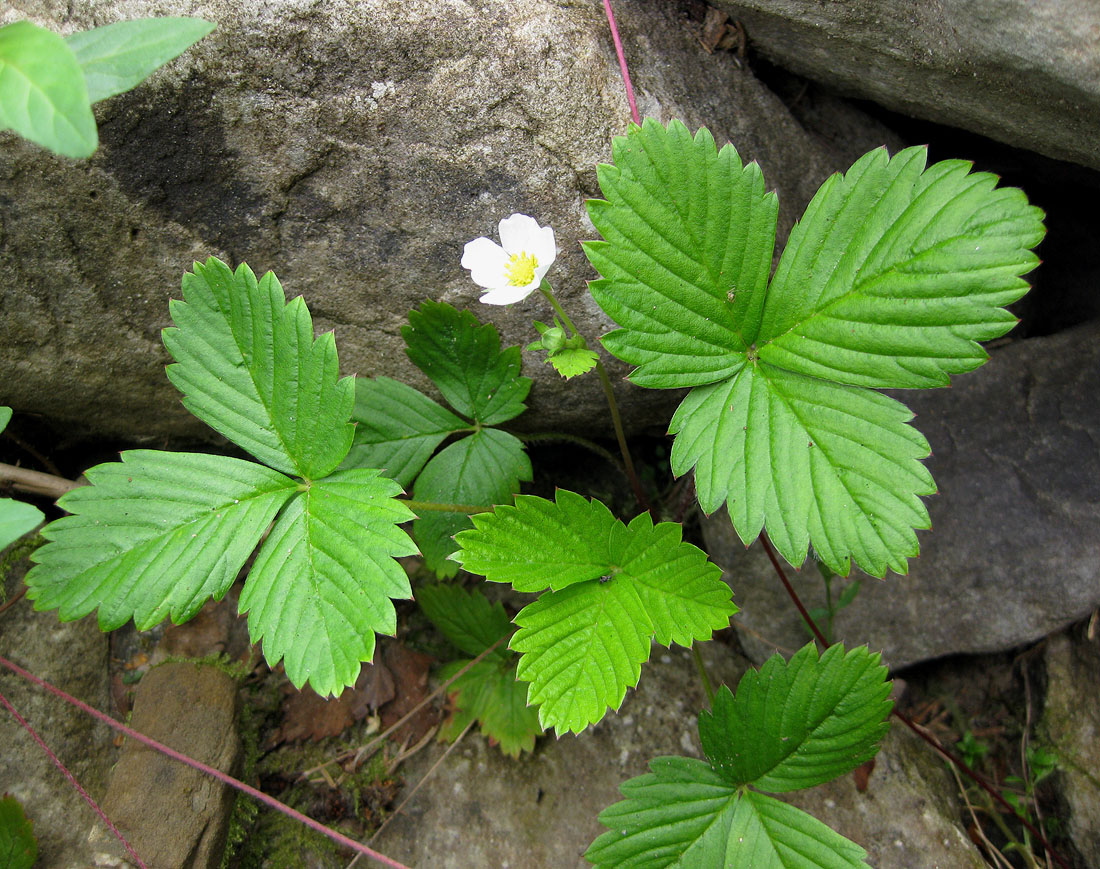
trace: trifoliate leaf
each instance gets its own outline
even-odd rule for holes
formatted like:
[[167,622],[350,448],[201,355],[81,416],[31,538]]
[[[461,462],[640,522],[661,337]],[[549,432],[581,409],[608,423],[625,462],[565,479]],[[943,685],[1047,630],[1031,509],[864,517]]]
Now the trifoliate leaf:
[[259,282],[245,263],[234,272],[213,256],[183,277],[183,301],[173,300],[169,306],[176,327],[163,330],[164,343],[177,362],[166,369],[170,380],[184,394],[183,404],[200,419],[262,461],[280,471],[310,479],[324,477],[341,463],[351,445],[355,428],[348,422],[354,403],[353,379],[339,379],[336,346],[331,332],[314,339],[311,316],[300,296],[288,304],[278,279],[270,271]]
[[717,773],[732,786],[750,785],[769,792],[785,792],[814,786],[840,777],[875,755],[888,727],[890,685],[879,655],[860,647],[846,653],[840,645],[831,646],[819,657],[812,643],[802,649],[788,662],[776,654],[758,670],[751,669],[741,678],[735,697],[725,685],[714,696],[713,710],[699,713],[699,731],[703,750]]
[[725,503],[736,531],[746,545],[754,541],[763,526],[776,547],[791,564],[801,565],[812,541],[816,555],[839,575],[848,575],[852,557],[865,572],[882,577],[887,568],[906,574],[907,558],[919,552],[914,528],[929,528],[928,512],[918,496],[936,492],[932,477],[920,460],[930,453],[926,439],[907,423],[913,414],[900,403],[877,392],[799,375],[760,362],[746,366],[732,380],[696,388],[686,397],[670,422],[670,432],[677,434],[671,456],[672,471],[679,476],[694,467],[697,495],[703,511],[710,513]]
[[499,334],[493,324],[480,325],[471,313],[457,310],[447,304],[427,301],[409,314],[410,325],[401,329],[410,359],[430,378],[453,408],[460,414],[483,425],[495,425],[513,418],[525,410],[523,402],[530,389],[531,379],[520,376],[521,359],[519,347],[511,347],[501,350]]
[[65,40],[81,67],[88,90],[88,99],[93,103],[129,90],[146,79],[152,72],[176,57],[214,29],[215,25],[198,18],[174,17],[158,17],[120,22],[69,35]]
[[623,328],[602,338],[605,348],[618,357],[639,367],[629,377],[637,385],[664,388],[691,386],[722,380],[740,368],[750,341],[742,333],[756,330],[772,258],[778,204],[774,194],[766,193],[762,173],[755,163],[744,166],[732,145],[718,151],[710,132],[701,128],[693,138],[682,123],[673,120],[667,129],[650,118],[640,127],[631,126],[628,136],[613,139],[613,166],[600,165],[597,176],[605,199],[587,202],[589,216],[605,240],[584,243],[586,255],[602,277],[589,285],[596,302]]
[[[927,512],[917,497],[935,491],[930,477],[917,463],[929,450],[898,405],[866,392],[866,388],[946,385],[951,374],[976,368],[986,357],[976,342],[1002,335],[1015,320],[1000,307],[1020,297],[1028,286],[1019,278],[1038,262],[1029,249],[1043,237],[1042,214],[1015,189],[995,189],[996,178],[954,160],[925,168],[925,149],[908,149],[889,159],[881,149],[860,159],[847,174],[827,180],[792,234],[770,287],[765,288],[775,212],[756,167],[744,168],[730,146],[718,153],[705,130],[692,139],[677,121],[665,128],[650,119],[615,142],[615,167],[601,167],[600,181],[606,200],[589,203],[592,219],[606,240],[585,247],[603,278],[591,285],[595,299],[623,328],[605,339],[607,349],[638,367],[632,376],[641,386],[696,386],[673,420],[675,473],[695,468],[700,504],[708,513],[726,501],[738,534],[748,543],[764,528],[790,563],[801,565],[810,543],[832,569],[846,576],[851,558],[872,575],[907,571],[907,558],[917,554],[916,529],[928,527]],[[736,268],[741,268],[723,308],[724,281]]]
[[[483,429],[450,445],[432,458],[416,480],[414,487],[415,500],[482,506],[510,503],[514,494],[519,491],[521,481],[529,481],[532,477],[532,468],[522,443],[515,436],[496,429]],[[413,534],[424,557],[426,566],[442,578],[454,576],[459,566],[448,558],[457,546],[452,538],[457,532],[470,527],[469,517],[465,513],[453,512],[423,511],[413,526]]]
[[679,757],[661,757],[650,762],[651,773],[624,782],[620,789],[625,799],[602,811],[598,820],[610,830],[596,839],[584,856],[599,867],[677,867],[691,869],[866,869],[865,851],[804,812],[768,796],[730,786],[703,761]]
[[[516,681],[517,656],[501,645],[455,680],[449,688],[454,710],[439,732],[442,739],[454,740],[470,722],[480,722],[482,734],[499,743],[502,751],[514,757],[522,751],[532,751],[536,736],[541,735],[537,710],[526,704],[527,685]],[[456,586],[431,585],[417,589],[417,601],[429,618],[453,644],[469,655],[476,656],[512,633],[514,627],[500,603],[492,604],[479,592],[468,593]],[[452,662],[441,669],[437,677],[442,681],[448,680],[469,663],[469,658]]]
[[351,420],[356,423],[353,445],[343,463],[344,467],[379,468],[406,488],[442,441],[451,433],[470,429],[469,424],[415,389],[401,382],[384,377],[372,379],[357,378],[355,384],[355,404]]
[[758,335],[753,336],[762,360],[797,372],[850,384],[874,387],[915,387],[948,386],[950,375],[975,369],[989,358],[977,342],[1000,337],[1014,325],[1017,319],[1001,307],[1019,299],[1030,287],[1020,276],[1039,264],[1031,250],[1043,237],[1042,213],[1016,188],[994,189],[998,179],[989,173],[970,173],[970,163],[951,159],[926,167],[927,149],[915,146],[890,157],[881,148],[864,155],[843,175],[833,175],[818,191],[790,238],[770,286]]
[[32,823],[27,818],[20,803],[12,796],[5,794],[0,800],[0,865],[6,869],[29,869],[35,864],[38,854],[37,842],[34,836]]
[[27,21],[18,21],[0,28],[0,130],[10,129],[27,139],[66,157],[83,158],[91,156],[98,146],[98,134],[82,71],[72,51],[60,36]]
[[272,667],[281,659],[289,680],[298,688],[308,681],[316,693],[339,695],[344,687],[354,685],[363,661],[372,659],[376,632],[395,634],[396,614],[391,599],[412,597],[407,575],[393,557],[414,554],[417,549],[398,525],[414,517],[407,507],[392,497],[401,491],[397,483],[373,470],[353,469],[337,472],[310,485],[287,505],[260,550],[240,597],[239,610],[248,612],[248,627],[253,642],[263,641],[264,656]]
[[[467,592],[457,585],[433,584],[418,588],[415,595],[417,603],[431,621],[455,647],[472,656],[477,656],[504,636],[512,633],[513,625],[500,602],[492,603],[482,594],[475,592]],[[489,654],[503,661],[510,661],[513,657],[503,645]]]
[[44,515],[38,508],[24,502],[6,498],[0,498],[0,550],[4,549],[20,537],[32,531],[38,524],[44,520]]
[[706,560],[705,553],[681,540],[681,526],[671,523],[654,524],[646,512],[627,525],[614,518],[603,504],[560,489],[555,503],[529,496],[517,496],[515,507],[498,507],[494,512],[472,516],[475,528],[455,536],[461,548],[455,557],[465,569],[497,582],[509,582],[519,591],[553,590],[523,609],[514,621],[520,626],[510,645],[522,654],[517,676],[531,683],[528,702],[540,704],[540,724],[578,733],[601,718],[608,708],[619,708],[627,688],[638,684],[640,665],[649,659],[651,640],[688,646],[694,640],[709,639],[713,631],[727,626],[736,609],[718,568]]
[[86,471],[92,485],[71,490],[57,502],[72,514],[50,523],[41,533],[49,542],[30,556],[36,563],[25,579],[36,610],[58,609],[62,621],[78,619],[98,608],[100,629],[114,630],[133,618],[139,631],[149,629],[168,616],[177,624],[191,618],[209,598],[222,598],[278,511],[292,497],[298,484],[285,476],[255,463],[220,456],[137,450],[121,453],[122,462],[102,464]]

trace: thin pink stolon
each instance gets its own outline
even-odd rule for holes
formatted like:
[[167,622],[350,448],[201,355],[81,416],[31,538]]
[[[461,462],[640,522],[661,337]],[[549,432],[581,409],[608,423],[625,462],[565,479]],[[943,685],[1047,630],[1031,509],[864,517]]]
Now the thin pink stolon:
[[636,104],[634,93],[625,58],[622,43],[618,31],[613,11],[609,0],[603,0],[604,5],[624,84],[633,122],[640,125],[641,121]]
[[58,768],[114,835],[121,843],[140,869],[147,869],[146,865],[137,854],[123,835],[94,800],[80,784],[74,776],[31,726],[19,713],[1,692],[0,702],[12,715]]
[[123,724],[0,656],[1,665],[54,694],[106,724],[180,762],[214,777],[220,781],[259,800],[269,806],[293,818],[342,845],[394,869],[409,869],[409,867],[333,830],[254,788],[208,765],[182,754]]

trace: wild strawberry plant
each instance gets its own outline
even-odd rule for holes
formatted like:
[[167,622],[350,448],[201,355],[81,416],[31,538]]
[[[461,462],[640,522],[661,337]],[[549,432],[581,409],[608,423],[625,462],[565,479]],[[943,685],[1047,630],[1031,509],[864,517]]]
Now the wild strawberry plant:
[[[657,642],[687,646],[708,639],[738,612],[720,571],[669,522],[655,522],[647,511],[624,523],[599,501],[561,490],[552,501],[516,493],[532,471],[520,440],[497,427],[520,414],[531,382],[520,375],[519,348],[501,349],[496,329],[448,306],[426,301],[403,332],[410,354],[452,409],[395,380],[340,378],[332,335],[316,338],[303,300],[287,301],[277,280],[210,260],[187,275],[163,340],[176,361],[167,371],[191,411],[258,460],[137,450],[87,472],[92,484],[59,502],[72,514],[49,525],[26,582],[37,607],[71,620],[98,609],[102,628],[187,620],[209,597],[221,597],[256,550],[239,604],[271,664],[282,660],[293,684],[337,694],[373,655],[375,633],[397,629],[392,600],[412,596],[396,557],[418,551],[400,525],[408,523],[429,565],[443,578],[464,570],[539,596],[510,620],[501,606],[454,586],[427,586],[416,593],[427,615],[461,652],[480,659],[456,682],[451,736],[475,721],[511,755],[531,748],[542,729],[578,733],[619,707]],[[635,367],[629,379],[643,387],[692,389],[671,420],[673,472],[694,472],[699,505],[708,514],[724,505],[746,545],[764,531],[791,565],[801,566],[809,551],[832,572],[905,573],[929,518],[921,499],[936,488],[922,461],[930,452],[907,407],[877,390],[941,386],[987,359],[979,343],[1002,335],[1016,322],[1003,306],[1021,297],[1043,232],[1042,214],[1019,192],[957,160],[927,166],[924,148],[871,152],[821,186],[771,274],[778,205],[758,169],[702,131],[648,120],[613,142],[614,164],[598,168],[603,198],[587,205],[602,238],[583,247],[601,277],[590,285],[593,297],[620,328],[603,337],[604,348]],[[890,708],[885,667],[868,650],[810,646],[786,662],[776,657],[715,697],[698,722],[706,760],[658,758],[599,819],[609,828],[588,850],[588,859],[605,866],[853,867],[865,865],[863,849],[769,795],[811,786],[843,774],[876,753]],[[595,368],[613,400],[605,371],[558,303],[545,276],[556,254],[552,230],[516,215],[501,222],[501,246],[482,238],[468,244],[463,259],[490,304],[513,304],[539,289],[554,310],[554,327],[538,324],[540,348],[565,377]],[[411,484],[414,500],[396,499]]]

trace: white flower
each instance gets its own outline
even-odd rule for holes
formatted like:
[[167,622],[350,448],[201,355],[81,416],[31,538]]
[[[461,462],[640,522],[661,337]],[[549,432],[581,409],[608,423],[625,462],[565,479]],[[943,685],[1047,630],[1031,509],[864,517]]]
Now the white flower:
[[505,305],[521,301],[540,286],[543,278],[556,258],[555,238],[551,227],[540,227],[534,218],[517,213],[499,222],[500,245],[485,237],[478,238],[465,245],[460,265],[470,270],[472,281],[490,291],[481,296],[480,301],[488,304]]

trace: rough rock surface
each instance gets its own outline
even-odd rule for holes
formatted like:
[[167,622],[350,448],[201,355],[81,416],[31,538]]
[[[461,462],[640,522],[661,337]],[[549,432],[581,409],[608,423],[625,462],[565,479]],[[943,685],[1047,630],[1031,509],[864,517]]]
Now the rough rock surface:
[[[670,651],[654,644],[652,659],[643,668],[638,689],[629,692],[620,710],[578,736],[544,737],[532,752],[513,762],[476,733],[468,734],[371,846],[409,866],[457,869],[480,865],[516,869],[557,869],[590,866],[581,855],[604,828],[596,819],[602,809],[621,798],[618,787],[626,779],[648,772],[648,760],[661,755],[700,756],[695,718],[706,701],[689,652],[674,646]],[[699,645],[711,678],[735,686],[748,663],[723,644],[711,642]],[[444,749],[438,746],[430,752],[421,752],[402,767],[407,789],[419,782]]]
[[1084,631],[1072,630],[1050,638],[1046,646],[1045,660],[1048,684],[1040,732],[1059,755],[1060,767],[1058,774],[1061,794],[1068,807],[1068,832],[1087,866],[1100,866],[1100,708],[1096,701],[1100,694],[1100,643],[1081,635]]
[[[236,791],[227,786],[136,741],[128,740],[110,779],[103,807],[147,866],[168,869],[216,869],[220,866]],[[242,746],[236,730],[238,694],[236,680],[215,667],[179,661],[153,668],[142,679],[136,692],[131,727],[197,760],[232,774],[242,758]],[[130,866],[118,841],[102,829],[92,836],[98,847],[96,866]]]
[[[911,391],[896,395],[917,413],[914,424],[926,435],[934,454],[927,462],[940,492],[927,500],[933,528],[919,534],[921,557],[911,560],[907,578],[888,574],[884,581],[865,577],[855,602],[838,614],[835,637],[851,645],[868,643],[893,669],[950,653],[999,651],[1045,636],[1088,614],[1100,604],[1100,586],[1096,566],[1100,561],[1100,402],[1100,322],[1051,336],[1015,342],[993,352],[991,360],[976,372],[954,378],[951,389]],[[778,646],[797,649],[806,639],[801,621],[757,542],[746,552],[723,510],[703,522],[710,558],[723,567],[742,611],[733,620],[751,657],[762,660]],[[823,584],[812,565],[788,573],[807,606],[824,604]]]
[[867,863],[877,869],[981,869],[988,865],[961,825],[955,784],[950,773],[932,750],[895,719],[892,723],[866,783],[865,791],[860,791],[854,775],[845,776],[811,789],[782,796],[784,800],[803,809],[868,851]]
[[[91,867],[92,853],[86,838],[97,816],[21,725],[4,709],[0,709],[0,793],[9,792],[21,803],[32,822],[39,847],[39,867]],[[25,598],[0,615],[0,655],[98,709],[109,710],[108,637],[98,630],[94,617],[60,624],[56,612],[37,613]],[[112,746],[113,731],[76,708],[5,669],[0,669],[0,691],[95,799],[103,798],[108,770],[116,754]],[[8,577],[10,583],[18,583],[27,567],[25,563]]]
[[895,111],[967,129],[1001,141],[1094,168],[1100,168],[1100,141],[1095,132],[1100,113],[1100,8],[1091,0],[1057,0],[1035,4],[1026,0],[938,0],[932,3],[874,0],[823,3],[818,0],[714,0],[714,4],[744,22],[750,44],[784,67],[857,96],[874,100]]
[[[594,336],[610,325],[584,290],[593,275],[577,243],[593,236],[582,201],[598,193],[595,164],[610,159],[610,137],[624,131],[630,115],[600,0],[446,0],[229,3],[224,0],[130,0],[108,4],[84,0],[11,0],[0,13],[0,24],[25,16],[65,33],[119,20],[153,15],[194,14],[218,23],[216,31],[135,90],[97,105],[102,148],[85,163],[56,158],[7,134],[0,135],[0,399],[18,412],[41,412],[65,438],[94,434],[158,443],[167,437],[210,437],[207,429],[186,414],[162,369],[168,358],[158,338],[185,269],[208,254],[278,274],[290,296],[305,294],[319,329],[335,329],[344,373],[397,376],[423,387],[427,383],[405,357],[399,331],[408,310],[427,297],[471,308],[500,325],[508,344],[531,341],[530,317],[548,318],[538,293],[511,309],[483,307],[459,260],[466,240],[495,233],[498,220],[517,210],[554,225],[561,254],[549,277],[581,329]],[[734,141],[745,158],[758,160],[781,199],[781,239],[825,176],[848,165],[852,154],[894,139],[875,122],[846,123],[847,141],[838,144],[796,123],[780,100],[727,52],[707,54],[678,4],[642,0],[622,6],[618,14],[642,114],[709,126],[719,141]],[[547,429],[609,425],[595,377],[565,385],[549,366],[531,362],[528,372],[538,377],[526,426]],[[623,387],[627,427],[663,430],[676,396]]]

